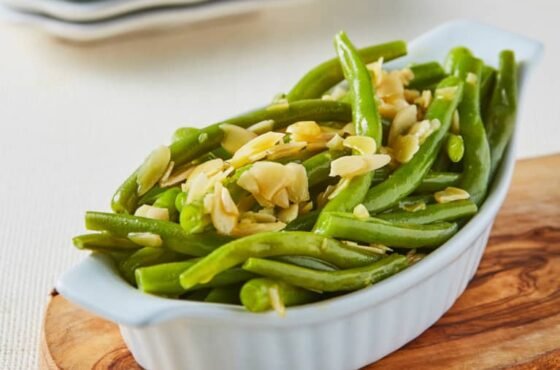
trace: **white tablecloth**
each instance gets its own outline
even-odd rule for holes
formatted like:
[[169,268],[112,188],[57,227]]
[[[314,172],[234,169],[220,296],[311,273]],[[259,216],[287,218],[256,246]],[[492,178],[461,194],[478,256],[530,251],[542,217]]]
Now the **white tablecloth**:
[[0,197],[0,369],[31,369],[37,366],[37,350],[43,309],[56,277],[82,256],[71,246],[70,237],[83,231],[82,216],[86,209],[106,209],[113,190],[152,148],[167,141],[174,129],[181,125],[203,125],[261,104],[280,91],[286,91],[307,69],[333,54],[331,38],[338,29],[345,29],[357,44],[368,44],[396,38],[409,39],[448,19],[464,17],[484,21],[543,41],[547,48],[544,60],[531,84],[522,121],[519,149],[522,157],[558,152],[560,113],[557,100],[560,54],[558,13],[560,9],[557,1],[451,1],[419,0],[335,1],[312,2],[301,7],[267,11],[258,16],[219,21],[161,34],[121,39],[108,43],[80,46],[60,42],[28,30],[0,24]]

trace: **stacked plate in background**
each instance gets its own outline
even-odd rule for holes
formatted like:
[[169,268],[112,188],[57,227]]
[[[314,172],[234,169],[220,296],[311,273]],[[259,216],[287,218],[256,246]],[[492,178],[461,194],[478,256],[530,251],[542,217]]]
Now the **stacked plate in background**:
[[151,30],[167,28],[201,21],[254,12],[268,7],[292,4],[303,0],[0,0],[0,18],[16,23],[40,29],[52,35],[65,39],[76,41],[92,41],[144,30]]

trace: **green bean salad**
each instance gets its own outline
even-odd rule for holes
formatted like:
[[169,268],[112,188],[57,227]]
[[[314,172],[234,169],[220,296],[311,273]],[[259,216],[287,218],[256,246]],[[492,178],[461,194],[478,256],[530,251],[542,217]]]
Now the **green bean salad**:
[[163,297],[217,303],[240,304],[253,313],[274,310],[283,316],[286,307],[315,302],[369,286],[403,270],[446,242],[478,211],[512,134],[516,110],[517,68],[513,51],[501,51],[497,70],[486,64],[465,47],[452,48],[443,64],[437,61],[423,62],[400,69],[385,68],[385,63],[407,54],[406,42],[397,41],[356,49],[343,31],[334,37],[335,57],[310,70],[287,94],[278,95],[268,106],[202,128],[184,127],[175,131],[170,145],[157,147],[117,190],[111,202],[112,213],[88,211],[85,217],[86,228],[95,232],[73,238],[76,247],[110,256],[123,278],[143,292]]

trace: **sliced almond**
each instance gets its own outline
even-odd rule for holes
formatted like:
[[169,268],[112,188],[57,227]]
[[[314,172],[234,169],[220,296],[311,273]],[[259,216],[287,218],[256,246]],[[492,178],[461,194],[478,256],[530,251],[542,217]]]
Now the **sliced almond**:
[[138,170],[137,172],[136,181],[138,185],[138,195],[143,195],[155,185],[162,177],[168,167],[171,157],[170,149],[166,146],[160,146],[150,153]]
[[354,150],[361,154],[374,154],[377,149],[375,140],[373,138],[365,136],[350,136],[343,140],[345,141],[343,143],[344,146]]
[[258,135],[268,132],[273,130],[275,124],[274,120],[266,120],[255,123],[246,129]]
[[234,153],[240,148],[248,142],[253,139],[258,135],[255,133],[241,127],[225,123],[225,124],[220,125],[220,129],[224,132],[224,137],[221,144],[224,149],[230,153]]
[[160,184],[167,182],[174,168],[175,161],[170,161],[167,168],[159,181],[160,186],[162,185]]
[[383,77],[381,81],[377,87],[377,95],[382,98],[392,97],[399,96],[404,97],[404,89],[402,79],[399,71],[392,71],[383,75]]
[[283,138],[285,134],[276,132],[268,132],[255,138],[248,142],[239,149],[228,162],[236,168],[238,168],[252,161],[250,158],[261,153],[265,153],[265,151],[269,149],[278,143]]
[[299,208],[298,204],[292,204],[287,208],[283,209],[278,212],[278,219],[283,222],[287,224],[296,219],[298,215]]
[[373,72],[373,81],[375,85],[376,85],[380,84],[382,79],[383,73],[382,67],[383,65],[383,57],[381,57],[375,62],[371,63],[367,65],[367,69]]
[[157,207],[145,204],[141,206],[135,211],[134,215],[140,217],[168,221],[169,219],[169,212],[167,208]]
[[363,155],[343,156],[331,162],[331,168],[329,176],[340,176],[344,178],[352,178],[366,173],[382,167],[386,165],[391,161],[391,157],[385,154],[371,154],[369,155]]
[[410,82],[414,79],[414,75],[413,71],[409,68],[404,68],[399,71],[399,76],[403,85],[406,86],[408,86]]
[[163,243],[163,241],[160,235],[148,232],[132,232],[127,235],[128,239],[137,244],[144,247],[150,247],[154,248],[161,247]]
[[285,167],[289,174],[289,181],[286,187],[290,201],[297,203],[308,201],[310,198],[308,184],[308,179],[305,167],[301,164],[293,163],[288,163]]
[[411,104],[415,102],[415,100],[419,98],[420,96],[420,92],[416,90],[412,90],[406,89],[404,91],[404,97],[407,102]]
[[210,188],[209,180],[206,174],[201,172],[189,181],[188,186],[183,187],[183,191],[187,192],[187,196],[186,203],[189,204],[203,198]]
[[267,159],[271,160],[275,160],[281,158],[283,158],[295,155],[301,151],[306,146],[306,142],[291,142],[277,145],[271,148],[266,151],[266,155]]
[[277,206],[282,208],[286,208],[289,207],[289,200],[288,193],[286,189],[287,188],[281,188],[272,198],[272,202]]
[[237,181],[237,185],[238,185],[242,188],[253,194],[259,193],[260,189],[257,180],[249,170],[247,170],[242,173]]
[[388,141],[389,145],[392,146],[396,138],[404,133],[412,127],[416,121],[418,112],[416,105],[410,105],[405,108],[401,110],[397,113],[390,126]]
[[220,158],[216,158],[211,160],[210,160],[200,164],[194,168],[194,169],[189,175],[188,179],[189,181],[200,174],[200,173],[204,173],[208,178],[219,172],[224,168],[225,162]]
[[221,183],[218,182],[214,187],[214,197],[213,206],[211,214],[211,218],[212,222],[218,233],[222,234],[229,235],[237,224],[238,222],[238,215],[227,212],[224,205],[223,201],[224,195],[223,191],[224,189]]
[[354,207],[353,211],[353,215],[357,218],[362,220],[367,219],[371,216],[370,215],[366,207],[362,204],[358,204],[358,205]]
[[241,222],[263,223],[267,223],[276,222],[277,218],[272,214],[263,213],[259,212],[253,212],[249,211],[241,214]]
[[209,193],[205,195],[203,199],[203,209],[205,214],[209,214],[212,212],[214,199],[214,195],[213,193]]
[[223,210],[228,214],[239,216],[239,212],[237,207],[232,198],[227,188],[226,187],[222,187],[221,195],[221,199]]
[[316,141],[320,137],[322,132],[320,126],[316,122],[312,121],[301,121],[290,125],[287,127],[286,132],[291,134],[292,139],[295,141],[300,141],[309,142]]
[[344,140],[340,135],[336,134],[332,139],[328,141],[326,145],[327,147],[328,148],[332,150],[342,150],[344,147]]
[[286,168],[286,167],[279,163],[266,161],[262,161],[254,164],[247,172],[250,172],[257,181],[259,188],[259,194],[266,199],[271,200],[274,195],[281,189],[287,186],[290,181],[290,177]]
[[341,129],[341,135],[343,136],[352,135],[356,135],[354,123],[352,122],[348,123]]
[[172,173],[165,180],[163,176],[159,184],[162,187],[169,187],[180,183],[185,181],[194,170],[196,166],[189,163],[184,165],[174,168]]
[[419,138],[413,135],[405,135],[403,136],[399,136],[395,141],[393,147],[394,152],[393,156],[397,161],[401,163],[405,163],[411,160],[414,155],[419,149],[420,145]]
[[415,99],[414,102],[416,104],[424,109],[427,109],[431,102],[432,96],[432,94],[430,90],[423,90],[421,96]]
[[435,200],[439,203],[446,203],[455,201],[469,199],[471,195],[466,191],[460,188],[454,187],[448,187],[441,191],[435,193],[434,196]]

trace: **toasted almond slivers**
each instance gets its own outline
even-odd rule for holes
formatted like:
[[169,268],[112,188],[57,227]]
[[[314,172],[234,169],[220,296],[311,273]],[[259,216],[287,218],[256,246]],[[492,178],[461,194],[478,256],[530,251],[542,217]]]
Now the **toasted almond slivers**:
[[255,178],[258,184],[259,194],[267,200],[271,200],[274,195],[281,189],[288,185],[290,178],[285,166],[279,163],[266,161],[262,161],[256,163],[247,171]]
[[418,137],[420,143],[422,143],[425,138],[429,135],[431,129],[431,125],[429,120],[422,120],[424,121],[417,122],[409,128],[408,135],[412,135]]
[[434,196],[435,200],[439,203],[446,203],[455,201],[469,199],[471,195],[466,191],[460,188],[454,187],[448,187],[441,191],[435,193]]
[[381,82],[383,74],[382,65],[383,67],[383,57],[381,57],[375,62],[371,63],[367,65],[367,69],[373,72],[373,81],[375,85],[377,85]]
[[340,131],[340,134],[343,136],[352,135],[356,135],[355,127],[352,121],[351,123],[347,123]]
[[377,95],[382,98],[393,97],[398,96],[403,97],[404,91],[403,83],[401,78],[400,71],[391,71],[383,75],[382,79],[380,83],[377,87]]
[[256,234],[262,232],[273,232],[280,231],[286,227],[286,224],[282,222],[266,223],[252,223],[246,222],[248,223],[241,223],[237,224],[235,228],[232,231],[231,235],[238,237],[246,236]]
[[308,179],[305,167],[301,164],[293,163],[288,163],[285,167],[289,174],[290,180],[288,183],[286,188],[288,193],[289,198],[292,202],[297,203],[308,201],[310,197],[308,186]]
[[221,144],[224,149],[230,153],[234,153],[240,148],[248,142],[253,139],[258,135],[255,133],[241,127],[229,124],[224,124],[220,125],[220,129],[224,132],[224,137]]
[[327,141],[318,141],[316,142],[308,143],[307,148],[306,146],[307,151],[312,152],[323,150],[326,148],[327,148]]
[[159,181],[159,185],[166,183],[171,175],[172,171],[173,171],[175,162],[174,161],[170,161],[164,173]]
[[457,87],[452,86],[450,87],[437,88],[435,93],[436,99],[440,99],[451,100],[454,98],[457,91]]
[[418,111],[416,105],[411,105],[403,109],[398,112],[393,120],[390,127],[388,141],[389,145],[392,146],[396,138],[401,135],[412,127],[412,125],[416,122],[417,118]]
[[134,214],[135,216],[153,219],[168,221],[169,219],[169,212],[167,208],[156,207],[150,205],[144,204],[137,209]]
[[332,150],[342,150],[344,147],[344,141],[342,137],[340,135],[336,134],[333,138],[328,141],[326,145],[327,147],[328,148]]
[[268,291],[269,298],[271,307],[275,310],[278,315],[278,316],[283,317],[285,316],[286,310],[283,300],[281,299],[278,285],[275,284],[275,285],[269,288]]
[[290,156],[294,155],[300,152],[306,146],[306,142],[291,142],[277,145],[271,148],[266,151],[266,155],[268,159],[273,160]]
[[212,211],[214,199],[214,195],[213,193],[209,193],[205,195],[203,199],[203,210],[205,214],[210,214]]
[[248,220],[248,222],[259,223],[267,223],[276,222],[277,218],[272,214],[257,212],[248,211],[241,214],[241,222],[246,222],[244,221]]
[[373,138],[366,136],[350,136],[344,139],[343,145],[358,152],[363,155],[374,154],[377,148],[375,140]]
[[200,164],[194,168],[194,170],[189,174],[188,181],[192,180],[201,173],[204,173],[208,178],[219,172],[224,168],[225,162],[220,158],[216,158],[211,160],[210,160]]
[[344,178],[351,178],[380,168],[386,165],[391,161],[391,157],[389,155],[381,154],[371,154],[369,155],[363,155],[343,156],[331,162],[331,168],[329,176],[340,176]]
[[238,222],[238,215],[236,214],[228,213],[225,208],[223,201],[223,192],[224,188],[222,184],[218,182],[214,187],[214,198],[212,210],[211,215],[211,219],[214,226],[218,232],[222,234],[229,235],[237,224]]
[[135,243],[144,247],[150,247],[154,248],[161,247],[163,243],[163,241],[160,235],[148,232],[132,232],[127,235],[128,239]]
[[386,99],[386,101],[382,101],[379,107],[379,111],[381,116],[388,119],[394,119],[397,113],[409,106],[408,102],[404,98],[400,97],[396,97],[392,99]]
[[421,96],[415,99],[414,103],[418,105],[424,109],[427,109],[431,102],[432,96],[432,94],[430,90],[423,90]]
[[166,146],[160,146],[150,153],[138,170],[136,180],[138,187],[138,195],[143,195],[149,190],[162,178],[168,167],[171,156],[170,149]]
[[414,155],[419,149],[420,145],[418,137],[413,135],[405,135],[403,136],[399,136],[395,141],[393,148],[393,156],[398,162],[403,163],[410,161]]
[[414,78],[415,77],[413,71],[409,68],[404,68],[399,71],[399,75],[402,83],[404,86],[408,86],[409,84]]
[[160,181],[160,187],[169,187],[180,183],[186,180],[189,176],[194,170],[196,167],[189,163],[175,168],[174,167],[173,171],[167,179],[162,178]]
[[248,130],[255,133],[255,134],[260,135],[267,132],[272,131],[275,123],[274,120],[265,120],[256,123],[247,128],[247,130]]
[[478,81],[478,79],[477,75],[471,72],[469,72],[466,77],[466,82],[472,84],[472,85],[476,85]]
[[299,208],[298,204],[293,204],[288,207],[288,208],[280,210],[278,213],[278,219],[283,222],[287,224],[296,219],[298,215]]
[[312,121],[300,121],[295,123],[288,126],[286,132],[291,134],[294,141],[302,141],[309,142],[316,141],[320,137],[322,132],[320,126],[316,122]]
[[404,91],[404,96],[405,100],[409,103],[413,103],[414,102],[419,98],[420,98],[420,92],[416,90],[412,90],[406,89]]
[[251,157],[256,155],[260,153],[264,153],[270,148],[277,144],[283,138],[285,134],[276,132],[268,132],[251,140],[237,150],[233,156],[228,162],[236,168],[238,168],[251,162]]
[[207,192],[210,188],[209,184],[209,180],[205,173],[200,173],[195,177],[189,181],[188,186],[184,186],[182,190],[188,193],[187,196],[186,203],[188,204],[192,203],[197,200],[202,198]]
[[238,216],[239,212],[237,207],[232,198],[227,188],[226,187],[222,187],[221,195],[221,199],[223,210],[228,214]]
[[289,206],[289,200],[288,193],[286,189],[287,188],[281,188],[272,198],[272,202],[277,206],[283,208],[288,208]]
[[249,170],[247,170],[242,173],[237,181],[237,185],[238,185],[242,188],[253,194],[255,194],[259,192],[259,185],[256,178],[253,175]]
[[354,207],[353,211],[353,215],[357,218],[362,220],[367,219],[371,216],[370,215],[366,207],[362,204],[358,204],[358,205]]

